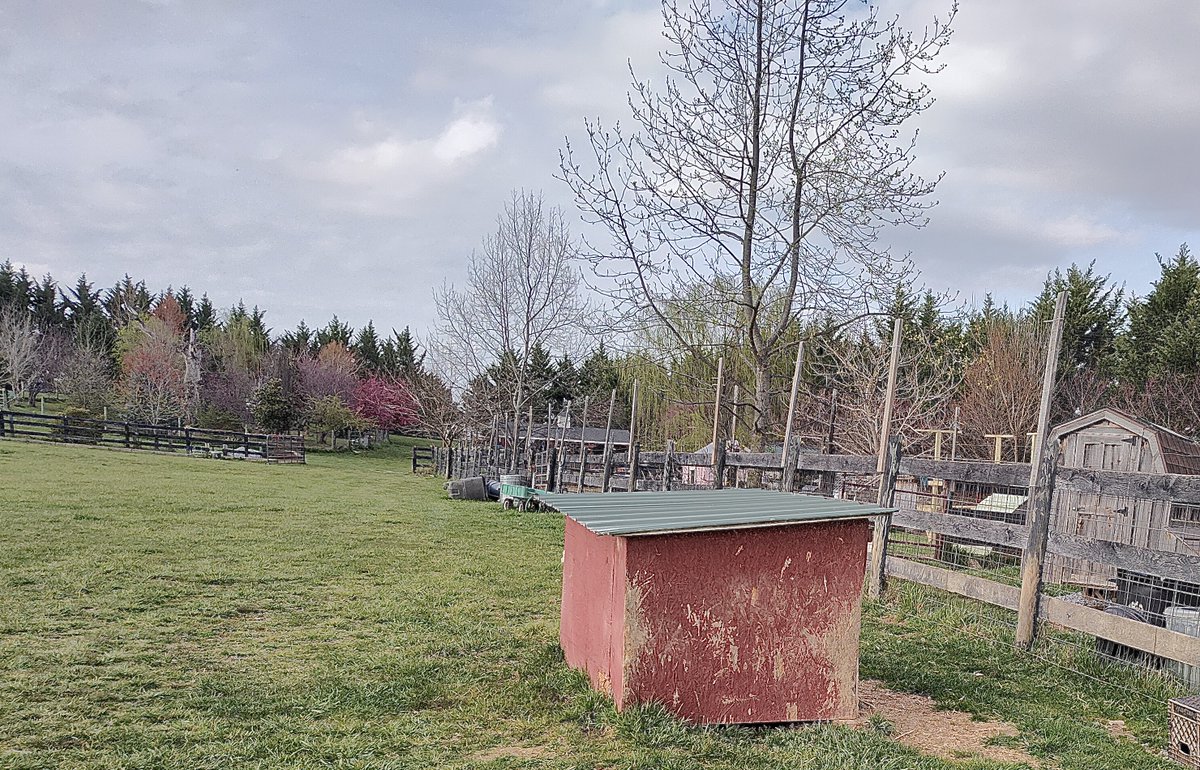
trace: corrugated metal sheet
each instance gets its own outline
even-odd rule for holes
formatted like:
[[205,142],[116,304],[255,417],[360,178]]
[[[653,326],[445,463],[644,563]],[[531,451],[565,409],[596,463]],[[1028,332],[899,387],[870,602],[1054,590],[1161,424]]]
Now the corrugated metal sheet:
[[674,532],[776,526],[849,518],[864,518],[897,510],[845,500],[832,499],[816,496],[747,489],[685,490],[661,492],[570,494],[538,493],[538,499],[598,534],[629,536]]

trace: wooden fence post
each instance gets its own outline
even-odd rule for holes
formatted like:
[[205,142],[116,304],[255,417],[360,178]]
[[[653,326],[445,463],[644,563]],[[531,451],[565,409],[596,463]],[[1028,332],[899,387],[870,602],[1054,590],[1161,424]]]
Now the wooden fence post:
[[1059,454],[1057,450],[1045,452],[1040,466],[1039,483],[1031,492],[1028,505],[1028,539],[1022,555],[1021,590],[1018,606],[1018,617],[1015,638],[1016,646],[1026,650],[1030,649],[1036,636],[1036,625],[1039,613],[1042,578],[1049,537],[1049,527],[1052,511],[1053,494]]
[[674,439],[667,440],[663,469],[663,485],[662,489],[665,491],[670,491],[672,487],[673,467],[673,461],[675,446]]
[[640,447],[638,444],[634,444],[630,447],[629,456],[629,475],[627,489],[628,492],[637,492],[637,475]]
[[804,341],[800,341],[797,350],[791,387],[783,447],[784,456],[782,464],[785,468],[793,452],[792,439],[793,426],[800,379],[803,367],[805,345]]
[[786,458],[784,465],[782,469],[779,488],[781,492],[789,493],[794,491],[798,460],[799,451],[797,446],[790,446],[785,445],[784,449]]
[[613,454],[611,450],[611,445],[607,445],[603,457],[603,464],[601,484],[601,492],[610,492],[611,479],[613,462]]
[[724,488],[724,479],[726,467],[726,450],[723,442],[714,446],[713,481],[713,488],[719,490]]
[[712,437],[712,445],[714,449],[713,459],[715,464],[715,448],[720,440],[721,404],[724,379],[724,357],[718,359],[717,375],[714,406],[714,419]]
[[[891,521],[891,513],[875,517],[867,581],[867,596],[873,599],[880,598],[885,585],[886,553]],[[879,485],[877,502],[880,507],[892,507],[894,502],[895,487],[900,465],[900,437],[891,437],[888,442],[884,466]]]
[[1022,555],[1022,578],[1015,643],[1018,648],[1028,649],[1032,646],[1036,633],[1036,623],[1040,600],[1041,581],[1047,545],[1054,484],[1059,452],[1058,447],[1048,448],[1049,415],[1057,374],[1058,361],[1065,318],[1067,294],[1065,290],[1058,293],[1046,354],[1037,428],[1037,435],[1032,454],[1027,509],[1028,540]]
[[559,448],[550,448],[547,442],[547,473],[546,486],[548,491],[553,492],[558,492],[556,484],[558,476],[558,460]]
[[878,450],[878,456],[877,473],[884,473],[887,461],[886,456],[890,446],[889,440],[891,435],[893,411],[897,386],[897,381],[902,338],[903,321],[898,317],[894,322],[893,336],[886,393],[882,418],[882,426]]

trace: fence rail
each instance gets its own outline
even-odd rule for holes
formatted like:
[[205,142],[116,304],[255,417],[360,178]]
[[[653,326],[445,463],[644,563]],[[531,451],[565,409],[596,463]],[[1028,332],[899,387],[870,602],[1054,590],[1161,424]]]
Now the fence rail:
[[182,426],[169,426],[78,417],[59,416],[17,411],[0,411],[0,438],[8,438],[103,446],[133,450],[164,452],[177,452],[230,459],[243,459],[285,463],[304,463],[305,459],[303,439],[298,436],[226,431]]

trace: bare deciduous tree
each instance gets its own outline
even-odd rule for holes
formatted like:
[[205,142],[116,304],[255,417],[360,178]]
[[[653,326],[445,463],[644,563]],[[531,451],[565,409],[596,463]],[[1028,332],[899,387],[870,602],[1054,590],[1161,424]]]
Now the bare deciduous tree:
[[428,434],[437,436],[446,447],[452,446],[461,434],[463,427],[462,411],[456,402],[451,390],[437,375],[420,370],[401,383],[406,390],[412,402],[418,427]]
[[[539,193],[515,192],[497,219],[496,231],[486,237],[480,249],[471,255],[462,287],[446,284],[434,294],[439,319],[428,347],[432,361],[446,380],[460,389],[480,380],[494,366],[501,368],[496,379],[503,390],[503,399],[496,406],[498,412],[521,415],[530,399],[529,364],[534,348],[571,352],[580,339],[587,307],[580,294],[581,277],[571,262],[578,254],[561,209],[547,206]],[[512,440],[515,445],[517,427],[514,419]]]
[[[891,356],[890,346],[874,338],[864,329],[847,336],[828,348],[828,360],[814,365],[816,370],[839,388],[837,440],[844,451],[857,454],[873,454],[878,452]],[[958,391],[960,377],[955,367],[941,360],[934,343],[920,334],[909,334],[901,351],[893,413],[892,435],[900,438],[903,451],[923,440],[920,430],[945,427],[948,407]]]
[[1014,436],[1018,447],[1024,445],[1026,435],[1035,429],[1038,415],[1045,351],[1045,344],[1031,325],[1014,319],[1001,317],[988,321],[981,330],[986,340],[975,357],[966,368],[959,402],[961,427],[970,439],[980,443],[987,434]]
[[11,306],[0,311],[0,382],[15,396],[27,387],[31,378],[38,368],[39,356],[39,330],[29,315]]
[[100,417],[113,398],[113,382],[110,356],[99,341],[85,338],[77,341],[67,357],[58,385],[59,389],[68,399],[72,407],[92,417]]
[[850,0],[697,0],[684,4],[664,0],[663,16],[669,49],[661,58],[669,74],[661,90],[635,79],[630,100],[635,132],[588,123],[588,171],[568,144],[560,168],[586,218],[609,232],[609,242],[588,249],[598,285],[633,315],[676,331],[682,345],[689,343],[668,312],[671,303],[698,283],[705,286],[713,304],[738,308],[728,339],[736,340],[753,375],[754,436],[761,445],[771,430],[772,359],[782,352],[797,321],[820,310],[843,318],[865,312],[909,274],[910,262],[890,254],[879,235],[884,227],[897,224],[921,225],[935,184],[912,173],[914,136],[901,136],[900,126],[931,103],[921,75],[935,70],[934,59],[948,40],[953,12],[915,36],[878,16],[875,6]]

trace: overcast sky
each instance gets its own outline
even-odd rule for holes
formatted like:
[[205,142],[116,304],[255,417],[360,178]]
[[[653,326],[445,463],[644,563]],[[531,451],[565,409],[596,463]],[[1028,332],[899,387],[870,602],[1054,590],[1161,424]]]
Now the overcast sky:
[[[225,307],[241,299],[264,307],[276,331],[305,320],[319,326],[335,313],[350,323],[425,330],[434,317],[431,288],[456,275],[513,188],[543,189],[549,200],[570,207],[567,190],[553,178],[564,135],[580,139],[582,117],[623,118],[628,59],[647,69],[660,43],[658,5],[634,0],[493,0],[489,2],[0,2],[0,256],[70,283],[79,272],[106,286],[127,272],[158,289],[186,283]],[[1154,253],[1172,254],[1184,240],[1200,248],[1200,45],[1200,4],[1192,0],[963,0],[945,71],[931,81],[937,104],[922,117],[918,164],[925,174],[946,173],[928,229],[894,234],[897,249],[911,250],[926,283],[978,302],[985,292],[1020,303],[1037,291],[1048,269],[1092,260],[1140,294],[1158,273]],[[881,8],[915,26],[947,4],[933,0],[884,1]]]

